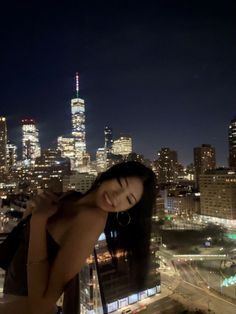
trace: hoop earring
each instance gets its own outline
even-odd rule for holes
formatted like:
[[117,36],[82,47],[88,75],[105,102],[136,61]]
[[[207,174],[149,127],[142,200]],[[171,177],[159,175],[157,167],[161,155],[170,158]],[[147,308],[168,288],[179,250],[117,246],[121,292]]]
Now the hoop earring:
[[[125,227],[129,225],[131,221],[131,217],[129,213],[127,211],[123,211],[121,212],[117,212],[116,219],[117,217],[117,221],[120,226]],[[124,221],[124,218],[123,220],[125,213],[127,218],[128,218],[127,222]],[[120,215],[122,216],[119,216]]]

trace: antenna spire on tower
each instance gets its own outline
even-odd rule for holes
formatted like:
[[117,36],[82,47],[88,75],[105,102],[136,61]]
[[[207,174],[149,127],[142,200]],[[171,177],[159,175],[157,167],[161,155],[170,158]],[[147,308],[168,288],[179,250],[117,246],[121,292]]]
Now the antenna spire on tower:
[[79,98],[79,74],[80,73],[76,72],[76,97]]

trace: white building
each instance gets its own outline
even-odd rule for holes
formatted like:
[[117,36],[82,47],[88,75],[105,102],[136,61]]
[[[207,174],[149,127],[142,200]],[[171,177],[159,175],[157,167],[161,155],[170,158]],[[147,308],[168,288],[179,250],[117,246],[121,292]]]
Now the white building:
[[113,154],[117,155],[119,154],[125,156],[126,156],[132,152],[132,141],[131,137],[127,136],[121,136],[113,141],[112,150],[113,150]]
[[63,157],[67,157],[70,159],[71,165],[71,169],[74,170],[75,168],[75,139],[72,137],[67,137],[60,136],[57,140],[57,147],[61,152],[61,156]]
[[58,149],[62,151],[62,156],[70,158],[71,164],[71,169],[80,172],[84,172],[89,171],[90,156],[86,150],[86,143],[85,120],[85,101],[81,98],[79,98],[79,76],[76,72],[76,93],[75,97],[71,99],[71,117],[72,129],[71,136],[62,136],[58,137]]
[[75,168],[77,168],[81,165],[83,164],[83,157],[86,150],[85,128],[85,103],[83,99],[79,98],[74,98],[72,100],[71,98],[71,103],[72,125],[72,136],[74,137],[75,143],[74,141],[75,157]]
[[39,142],[39,132],[37,128],[36,129],[35,121],[32,119],[26,119],[22,120],[22,131],[23,135],[22,142],[22,158],[23,162],[27,165],[30,164],[34,164],[36,157],[39,157],[41,153],[41,150]]

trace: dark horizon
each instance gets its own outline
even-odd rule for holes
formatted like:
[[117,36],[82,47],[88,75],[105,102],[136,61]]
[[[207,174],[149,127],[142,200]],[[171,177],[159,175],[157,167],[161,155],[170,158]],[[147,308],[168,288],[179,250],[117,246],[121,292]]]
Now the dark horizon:
[[133,139],[134,151],[154,160],[160,147],[169,147],[178,152],[179,161],[185,165],[193,162],[193,148],[205,144],[210,144],[216,148],[217,165],[227,165],[228,151],[228,124],[236,116],[235,103],[236,64],[235,62],[236,48],[235,34],[236,28],[234,1],[207,2],[182,0],[178,1],[148,1],[144,4],[136,1],[99,2],[93,1],[81,4],[77,1],[52,1],[38,5],[14,2],[2,5],[1,16],[1,35],[2,41],[1,76],[0,115],[7,116],[9,139],[20,147],[20,120],[26,117],[34,118],[39,129],[40,139],[42,147],[55,146],[57,136],[70,133],[70,100],[75,94],[75,71],[80,73],[80,96],[86,101],[86,135],[88,152],[94,154],[97,148],[104,145],[103,128],[107,125],[112,126],[115,137],[121,133],[130,134]]

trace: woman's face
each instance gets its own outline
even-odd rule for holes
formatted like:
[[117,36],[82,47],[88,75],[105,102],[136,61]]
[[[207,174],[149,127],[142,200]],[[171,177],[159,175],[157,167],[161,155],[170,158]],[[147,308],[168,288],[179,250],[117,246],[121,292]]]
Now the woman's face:
[[138,177],[120,177],[122,178],[113,179],[102,182],[98,188],[96,194],[96,202],[98,207],[105,211],[110,212],[118,212],[130,209],[132,207],[138,202],[139,202],[142,196],[143,192],[143,184],[142,180]]

